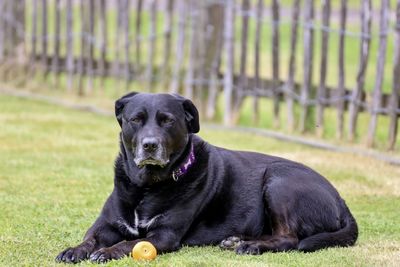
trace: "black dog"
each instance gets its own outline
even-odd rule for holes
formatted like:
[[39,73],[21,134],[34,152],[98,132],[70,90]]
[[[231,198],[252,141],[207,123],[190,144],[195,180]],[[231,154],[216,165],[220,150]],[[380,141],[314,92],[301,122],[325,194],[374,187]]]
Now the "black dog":
[[85,235],[83,243],[75,247],[66,249],[57,256],[56,261],[75,263],[87,259],[96,262],[102,262],[123,257],[129,254],[136,243],[143,240],[150,241],[160,253],[177,250],[183,245],[211,245],[220,244],[221,248],[235,249],[237,254],[260,254],[267,251],[275,252],[292,250],[311,251],[334,246],[349,246],[355,244],[358,234],[357,224],[345,203],[333,186],[323,177],[309,168],[289,160],[257,153],[232,151],[210,145],[195,135],[199,130],[199,118],[197,110],[191,101],[178,95],[130,93],[117,101],[115,105],[115,114],[122,129],[120,135],[120,152],[115,163],[114,189],[107,200],[99,217]]

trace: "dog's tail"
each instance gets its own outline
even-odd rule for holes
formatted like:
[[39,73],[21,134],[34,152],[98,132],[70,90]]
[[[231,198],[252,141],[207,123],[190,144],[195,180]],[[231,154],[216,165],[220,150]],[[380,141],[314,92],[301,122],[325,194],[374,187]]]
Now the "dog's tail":
[[306,252],[310,252],[329,247],[336,247],[334,246],[343,247],[350,246],[354,245],[357,239],[358,235],[358,227],[356,222],[345,203],[344,203],[344,216],[342,222],[342,228],[335,232],[329,232],[319,233],[306,238],[300,241],[298,245],[298,250]]

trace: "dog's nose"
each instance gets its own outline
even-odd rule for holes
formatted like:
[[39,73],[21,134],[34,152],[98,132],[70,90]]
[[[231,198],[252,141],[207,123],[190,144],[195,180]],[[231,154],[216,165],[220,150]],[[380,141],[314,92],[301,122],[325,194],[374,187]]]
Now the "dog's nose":
[[157,149],[159,145],[159,141],[155,138],[149,137],[147,137],[143,139],[142,143],[143,149],[147,152],[153,152]]

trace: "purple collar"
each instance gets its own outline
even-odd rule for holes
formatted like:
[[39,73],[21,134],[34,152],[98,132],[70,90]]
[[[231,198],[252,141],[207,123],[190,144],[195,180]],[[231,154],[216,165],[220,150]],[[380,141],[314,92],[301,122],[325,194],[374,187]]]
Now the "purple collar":
[[178,167],[172,172],[172,177],[174,181],[178,181],[179,178],[187,173],[191,166],[195,163],[195,160],[194,147],[192,142],[190,152],[185,161]]

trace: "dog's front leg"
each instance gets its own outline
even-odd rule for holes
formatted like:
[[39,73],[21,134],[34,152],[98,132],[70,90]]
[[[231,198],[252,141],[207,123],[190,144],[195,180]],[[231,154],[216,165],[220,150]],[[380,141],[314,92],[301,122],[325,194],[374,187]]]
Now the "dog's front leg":
[[92,262],[103,263],[104,263],[110,260],[114,260],[119,259],[130,254],[133,248],[138,242],[146,240],[144,239],[139,239],[141,240],[126,241],[122,241],[110,247],[105,247],[100,249],[96,251],[90,255],[90,259]]
[[110,222],[110,218],[116,218],[120,217],[119,204],[112,195],[107,200],[100,215],[92,226],[88,230],[84,238],[82,243],[77,246],[68,248],[63,251],[56,257],[56,262],[75,263],[88,259],[92,253],[102,248],[111,246],[125,239],[125,236],[121,233],[117,227]]
[[93,236],[91,236],[83,241],[80,245],[73,247],[69,247],[61,252],[56,258],[57,263],[58,262],[73,263],[77,263],[81,261],[89,258],[90,253],[92,253],[95,249],[97,241],[96,240]]
[[153,244],[157,248],[157,253],[161,253],[173,251],[179,249],[180,245],[180,241],[181,237],[175,232],[171,230],[167,230],[163,229],[149,233],[146,238],[129,241],[123,241],[116,244],[110,247],[107,247],[100,249],[92,254],[90,257],[91,261],[99,263],[103,263],[115,259],[119,259],[130,254],[133,248],[138,242],[143,241],[147,241]]
[[87,232],[82,243],[77,246],[68,248],[63,251],[56,257],[56,261],[60,262],[71,263],[77,263],[83,260],[89,259],[90,255],[95,251],[101,248],[111,246],[123,240],[123,236],[111,225],[107,223],[105,219],[101,215]]

